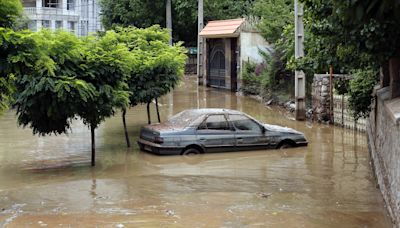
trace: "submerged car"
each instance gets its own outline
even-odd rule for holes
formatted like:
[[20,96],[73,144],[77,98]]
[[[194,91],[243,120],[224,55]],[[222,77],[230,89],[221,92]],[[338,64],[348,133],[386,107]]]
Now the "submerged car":
[[138,142],[140,149],[149,152],[161,155],[188,155],[212,152],[237,151],[275,148],[284,148],[302,146],[307,146],[308,143],[303,133],[294,130],[290,128],[282,127],[274,125],[264,124],[244,113],[235,110],[223,109],[195,109],[191,110],[186,110],[174,116],[164,123],[148,125],[141,128],[140,135]]

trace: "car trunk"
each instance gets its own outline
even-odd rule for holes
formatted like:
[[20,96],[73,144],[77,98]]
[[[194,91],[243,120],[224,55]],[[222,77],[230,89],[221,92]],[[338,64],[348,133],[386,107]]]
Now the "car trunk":
[[145,126],[147,127],[142,127],[140,134],[140,138],[150,142],[155,142],[156,137],[159,137],[160,135],[160,131],[158,131],[150,126]]

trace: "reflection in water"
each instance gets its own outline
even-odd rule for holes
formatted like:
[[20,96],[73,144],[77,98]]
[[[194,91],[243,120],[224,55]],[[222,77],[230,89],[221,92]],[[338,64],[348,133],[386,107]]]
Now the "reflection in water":
[[[208,107],[236,109],[247,113],[264,122],[290,127],[304,132],[310,143],[308,147],[279,150],[208,154],[195,157],[171,156],[160,156],[139,152],[136,144],[130,149],[126,149],[121,119],[119,114],[108,120],[96,131],[98,154],[96,168],[90,168],[90,130],[78,121],[74,121],[73,132],[66,136],[37,137],[32,135],[30,130],[17,128],[15,114],[11,111],[0,118],[0,226],[18,227],[35,226],[101,226],[112,227],[119,226],[172,227],[239,227],[245,226],[276,227],[391,227],[371,172],[365,135],[330,126],[294,121],[287,118],[285,110],[268,108],[253,99],[236,96],[230,92],[202,87],[197,88],[195,79],[187,78],[172,94],[160,99],[161,119],[165,120],[174,114],[189,108],[203,108]],[[129,132],[132,140],[136,142],[140,126],[147,122],[145,107],[139,106],[128,111],[127,116]],[[155,110],[152,105],[153,122],[157,120]]]

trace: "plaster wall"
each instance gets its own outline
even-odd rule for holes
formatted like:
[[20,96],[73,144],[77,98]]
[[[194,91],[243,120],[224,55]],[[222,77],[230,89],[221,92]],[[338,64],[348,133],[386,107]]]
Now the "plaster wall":
[[400,227],[400,139],[400,128],[399,124],[400,120],[400,98],[390,99],[390,91],[388,86],[380,89],[376,89],[376,96],[375,103],[371,112],[367,128],[368,138],[368,142],[376,178],[390,214],[393,220],[395,227]]

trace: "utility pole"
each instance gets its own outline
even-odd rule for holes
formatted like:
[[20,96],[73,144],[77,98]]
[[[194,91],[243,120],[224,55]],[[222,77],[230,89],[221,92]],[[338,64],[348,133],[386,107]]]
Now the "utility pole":
[[[295,116],[296,120],[306,120],[305,113],[305,75],[303,71],[295,71]],[[298,59],[304,57],[304,34],[303,13],[303,5],[299,4],[298,0],[295,0],[295,58]]]
[[171,46],[172,44],[172,14],[171,3],[172,5],[171,1],[173,0],[166,0],[166,26],[168,30],[169,28],[170,36],[170,40],[169,42]]
[[[169,28],[170,38],[169,43],[172,47],[173,42],[172,35],[172,0],[166,0],[166,26],[168,30]],[[168,96],[169,110],[169,116],[172,116],[173,114],[173,110],[174,96],[173,91],[171,91]],[[158,118],[158,119],[160,123],[160,118],[158,110],[158,101],[156,98],[156,103]]]
[[197,69],[198,83],[199,85],[203,85],[204,81],[204,58],[203,54],[204,48],[204,38],[202,38],[199,34],[203,28],[204,26],[204,13],[203,8],[204,10],[204,4],[203,0],[198,0],[198,38],[197,57]]

